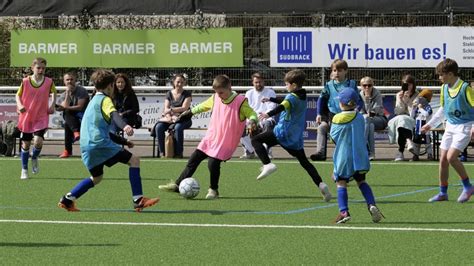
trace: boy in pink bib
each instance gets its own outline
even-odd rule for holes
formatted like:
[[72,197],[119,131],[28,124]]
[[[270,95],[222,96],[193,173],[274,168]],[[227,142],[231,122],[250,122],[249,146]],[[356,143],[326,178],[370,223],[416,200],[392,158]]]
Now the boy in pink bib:
[[244,96],[232,91],[229,77],[225,75],[218,75],[213,82],[213,89],[215,93],[205,101],[180,115],[179,119],[184,119],[192,117],[192,115],[208,111],[212,111],[211,120],[206,134],[190,157],[186,166],[176,181],[168,184],[159,186],[160,189],[172,192],[178,192],[178,188],[181,181],[188,177],[192,177],[198,166],[204,159],[209,158],[210,186],[206,199],[214,199],[218,198],[218,184],[220,176],[220,166],[222,161],[229,160],[232,156],[239,144],[241,136],[246,124],[246,118],[253,122],[250,124],[255,127],[258,120],[257,115],[254,110],[250,107],[247,100]]
[[[23,180],[28,179],[28,168],[29,152],[32,139],[33,140],[32,163],[32,173],[39,173],[38,158],[42,148],[45,132],[47,131],[49,119],[49,114],[54,113],[54,108],[56,100],[56,90],[53,80],[44,76],[47,62],[44,58],[34,58],[31,68],[34,74],[23,79],[20,87],[16,95],[17,110],[19,114],[18,128],[21,132],[21,137],[22,145],[21,152],[22,170],[20,178]],[[49,103],[50,96],[52,93],[52,101]]]

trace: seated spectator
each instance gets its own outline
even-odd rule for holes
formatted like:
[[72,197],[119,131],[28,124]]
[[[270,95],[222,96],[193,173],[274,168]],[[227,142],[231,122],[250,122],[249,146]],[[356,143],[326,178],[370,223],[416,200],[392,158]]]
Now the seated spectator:
[[415,78],[411,75],[407,74],[402,79],[402,86],[401,91],[398,92],[396,96],[396,102],[394,112],[396,116],[391,119],[388,123],[389,135],[389,141],[391,144],[398,143],[398,152],[394,160],[397,161],[404,161],[404,155],[405,145],[407,145],[409,150],[413,150],[413,144],[412,140],[413,136],[413,130],[415,127],[415,120],[410,116],[413,106],[413,102],[418,96],[418,91],[416,87]]
[[[247,91],[245,95],[251,108],[258,114],[262,113],[266,113],[274,109],[278,105],[268,100],[271,98],[276,98],[276,93],[272,88],[264,86],[264,80],[262,75],[257,72],[252,75],[252,82],[253,88]],[[251,143],[250,137],[247,133],[246,129],[240,141],[242,145],[244,150],[244,154],[239,158],[244,159],[250,159],[255,157],[255,151]],[[273,130],[276,123],[274,117],[270,117],[259,121],[260,126],[264,131]],[[271,160],[272,156],[271,148],[268,148],[267,151]]]
[[89,101],[89,96],[87,90],[83,87],[76,84],[76,74],[72,72],[68,72],[63,77],[63,81],[66,88],[65,92],[63,92],[58,100],[59,104],[56,107],[56,111],[63,111],[63,117],[65,122],[64,127],[64,140],[65,150],[58,156],[61,158],[66,158],[72,156],[72,144],[80,139],[80,128],[82,117]]
[[173,77],[172,84],[173,88],[166,93],[162,116],[158,123],[154,126],[155,133],[158,140],[158,157],[160,157],[160,150],[163,155],[165,154],[165,131],[169,130],[173,131],[174,145],[174,158],[183,158],[184,130],[190,128],[192,124],[191,119],[187,119],[176,121],[177,117],[182,113],[190,108],[192,99],[192,93],[184,89],[186,82],[185,76],[181,74],[177,74]]
[[375,145],[374,134],[375,130],[382,130],[386,128],[388,121],[384,114],[384,110],[382,96],[380,92],[374,87],[374,83],[371,77],[368,76],[361,79],[360,84],[362,88],[360,95],[364,103],[364,108],[360,111],[363,115],[365,119],[365,139],[367,140],[369,152],[369,160],[373,160],[375,157]]
[[133,89],[130,81],[126,74],[119,73],[115,75],[114,90],[114,104],[119,114],[123,119],[126,123],[134,128],[141,128],[141,120],[138,115],[139,111],[139,103],[136,95]]

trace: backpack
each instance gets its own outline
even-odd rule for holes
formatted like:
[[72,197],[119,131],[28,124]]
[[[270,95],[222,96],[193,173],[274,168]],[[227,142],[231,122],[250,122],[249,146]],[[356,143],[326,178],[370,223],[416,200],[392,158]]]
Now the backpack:
[[1,127],[2,135],[0,139],[0,143],[4,144],[0,146],[0,154],[4,154],[6,156],[12,156],[12,152],[15,144],[16,143],[15,138],[19,138],[20,136],[20,132],[18,128],[17,127],[17,123],[16,121],[8,120],[9,121],[4,121]]

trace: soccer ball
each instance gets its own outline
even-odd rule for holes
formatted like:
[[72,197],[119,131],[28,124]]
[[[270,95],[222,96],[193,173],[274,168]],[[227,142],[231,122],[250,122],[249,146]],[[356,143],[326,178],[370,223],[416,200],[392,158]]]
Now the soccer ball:
[[200,186],[197,180],[191,177],[190,177],[181,181],[179,185],[179,192],[181,196],[187,199],[191,199],[195,197],[199,194],[200,188]]

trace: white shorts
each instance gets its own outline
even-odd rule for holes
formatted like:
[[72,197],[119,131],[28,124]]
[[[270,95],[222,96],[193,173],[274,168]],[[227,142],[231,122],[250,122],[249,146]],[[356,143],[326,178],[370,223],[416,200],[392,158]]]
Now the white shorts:
[[445,133],[444,133],[441,141],[440,148],[444,150],[449,150],[451,147],[462,152],[467,147],[471,140],[471,132],[472,124],[464,124],[454,125],[447,122]]

